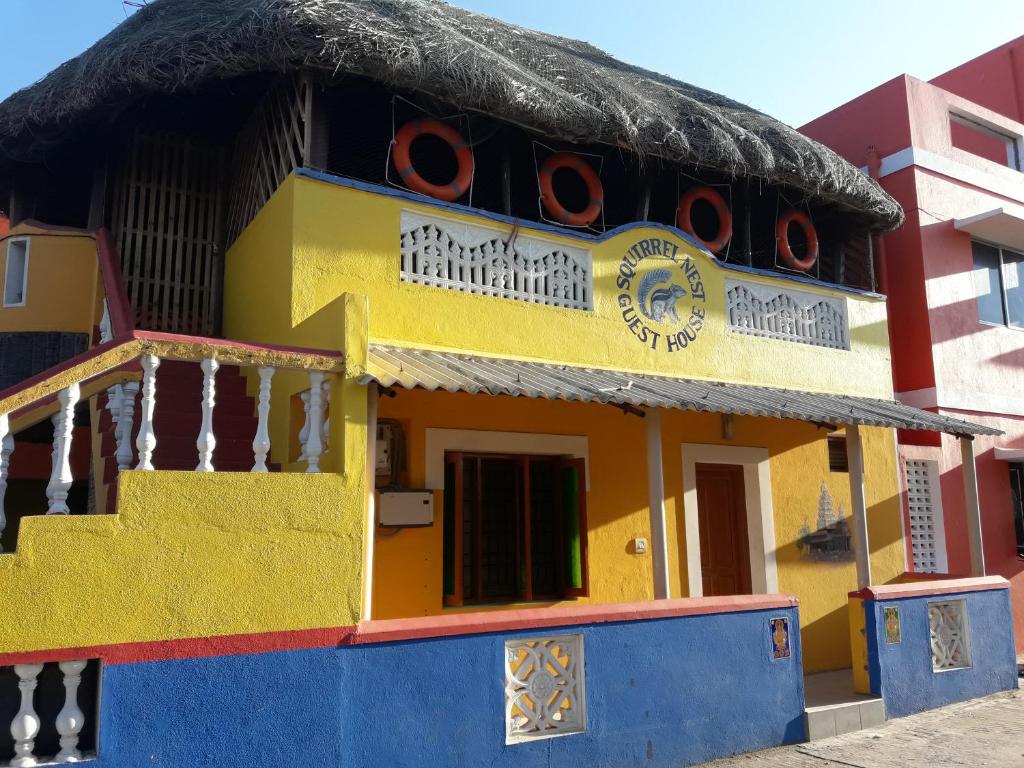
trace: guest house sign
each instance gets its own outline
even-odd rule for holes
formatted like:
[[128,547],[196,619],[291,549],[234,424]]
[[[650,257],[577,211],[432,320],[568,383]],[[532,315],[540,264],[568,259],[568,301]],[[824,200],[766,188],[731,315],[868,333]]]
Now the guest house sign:
[[678,244],[666,239],[648,238],[633,243],[621,258],[615,285],[620,292],[617,299],[623,321],[638,342],[657,352],[674,353],[685,350],[696,341],[705,323],[706,309],[705,287],[696,263],[693,258],[681,252]]

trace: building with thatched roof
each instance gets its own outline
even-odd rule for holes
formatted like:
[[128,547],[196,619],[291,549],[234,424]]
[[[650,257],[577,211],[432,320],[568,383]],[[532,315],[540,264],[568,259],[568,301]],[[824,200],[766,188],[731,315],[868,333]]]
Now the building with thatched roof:
[[[1,238],[0,365],[17,380],[0,392],[0,727],[0,758],[18,766],[96,756],[97,765],[341,765],[681,764],[805,738],[804,674],[861,664],[846,618],[849,589],[899,579],[904,560],[893,430],[944,431],[964,441],[987,428],[897,404],[890,386],[886,298],[875,292],[872,237],[900,225],[903,213],[869,176],[778,121],[714,93],[620,62],[587,44],[523,29],[431,0],[154,0],[83,54],[0,104],[0,189],[12,226]],[[802,558],[798,544],[824,487],[849,518],[855,560]],[[863,621],[875,603],[861,595],[851,616]],[[881,717],[877,697],[849,705]],[[927,612],[919,591],[905,598]]]

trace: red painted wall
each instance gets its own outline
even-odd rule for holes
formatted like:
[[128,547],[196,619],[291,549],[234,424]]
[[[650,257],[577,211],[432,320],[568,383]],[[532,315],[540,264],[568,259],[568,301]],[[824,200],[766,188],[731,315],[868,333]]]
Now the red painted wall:
[[[896,78],[804,126],[801,130],[829,146],[857,165],[865,166],[868,146],[875,145],[883,161],[881,185],[903,205],[907,218],[904,227],[885,236],[884,280],[887,287],[895,390],[915,404],[973,421],[1003,429],[1005,436],[976,439],[975,446],[987,572],[1010,578],[1018,649],[1024,649],[1024,562],[1017,557],[1007,462],[995,460],[993,447],[1024,447],[1024,331],[979,322],[970,235],[954,228],[954,221],[1002,207],[1024,217],[1024,174],[1007,166],[1003,147],[950,121],[951,112],[1015,135],[1024,133],[1024,37],[926,83],[906,75]],[[902,458],[927,458],[939,461],[949,573],[970,573],[960,448],[957,439],[917,433],[899,433]]]
[[1020,122],[1024,122],[1024,37],[1020,37],[959,66],[931,80],[932,84]]

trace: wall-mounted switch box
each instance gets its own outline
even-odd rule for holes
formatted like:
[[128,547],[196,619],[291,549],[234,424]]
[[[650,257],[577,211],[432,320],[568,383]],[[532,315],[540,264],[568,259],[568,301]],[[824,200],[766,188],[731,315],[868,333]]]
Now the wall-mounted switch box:
[[648,542],[646,538],[640,537],[633,540],[633,545],[634,553],[638,555],[642,555],[647,553],[648,546]]
[[382,491],[378,495],[379,524],[383,527],[420,527],[433,525],[434,519],[434,492],[429,490]]

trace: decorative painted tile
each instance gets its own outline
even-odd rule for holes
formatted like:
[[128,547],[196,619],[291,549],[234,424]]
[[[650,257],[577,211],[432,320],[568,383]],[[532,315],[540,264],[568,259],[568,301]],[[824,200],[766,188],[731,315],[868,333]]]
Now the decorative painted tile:
[[789,658],[791,654],[789,621],[788,617],[775,617],[769,619],[769,630],[770,634],[773,659]]
[[901,636],[900,613],[899,608],[895,606],[888,606],[883,608],[883,613],[886,643],[889,644],[897,644],[901,643]]

